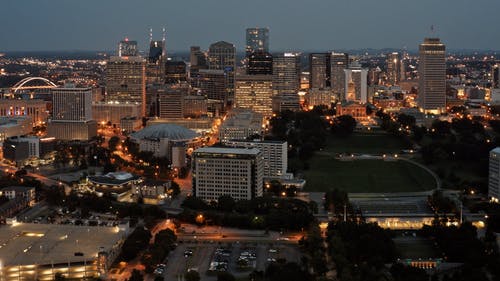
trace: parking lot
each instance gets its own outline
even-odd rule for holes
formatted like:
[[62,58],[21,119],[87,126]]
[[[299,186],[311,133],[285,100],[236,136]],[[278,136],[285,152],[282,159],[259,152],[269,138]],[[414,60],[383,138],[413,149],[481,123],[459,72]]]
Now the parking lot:
[[270,262],[274,262],[280,259],[286,259],[287,261],[299,263],[301,254],[297,246],[289,243],[277,242],[221,242],[201,241],[198,243],[180,243],[176,249],[170,253],[164,277],[168,280],[181,280],[183,274],[189,270],[194,270],[199,272],[202,280],[216,280],[217,271],[227,271],[238,277],[247,276],[251,271],[256,270],[263,271]]

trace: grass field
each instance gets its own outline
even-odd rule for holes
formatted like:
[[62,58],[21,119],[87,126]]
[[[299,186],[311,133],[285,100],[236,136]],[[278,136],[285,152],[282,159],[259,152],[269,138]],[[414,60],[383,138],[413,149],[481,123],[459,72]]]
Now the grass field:
[[404,149],[409,149],[408,145],[401,139],[383,132],[370,132],[362,133],[358,132],[346,138],[340,138],[332,136],[329,136],[324,152],[335,153],[364,153],[371,154],[394,153],[398,153]]
[[305,191],[325,191],[335,188],[354,193],[365,192],[409,192],[429,190],[435,188],[436,184],[433,176],[421,168],[411,163],[403,161],[365,160],[343,161],[335,160],[332,156],[317,155],[310,162],[310,169],[304,172],[304,176],[307,181]]
[[438,249],[433,245],[432,241],[424,238],[416,237],[399,237],[392,239],[395,243],[400,258],[405,259],[420,259],[436,258],[440,257]]

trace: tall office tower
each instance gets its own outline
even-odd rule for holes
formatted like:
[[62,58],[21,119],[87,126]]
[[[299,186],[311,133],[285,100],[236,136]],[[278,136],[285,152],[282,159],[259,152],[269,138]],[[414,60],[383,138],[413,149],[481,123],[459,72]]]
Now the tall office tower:
[[265,117],[272,117],[272,100],[273,94],[272,79],[272,75],[240,75],[236,76],[235,87],[235,103],[237,108],[243,108],[250,109],[255,112],[260,113]]
[[165,91],[159,94],[159,118],[184,118],[184,97],[189,94],[189,89],[188,85],[184,83],[185,84],[178,84],[165,87]]
[[310,65],[310,79],[309,77],[310,88],[319,89],[323,89],[331,87],[331,54],[327,53],[311,53],[309,57]]
[[222,70],[199,70],[199,89],[203,95],[204,95],[209,99],[213,100],[217,100],[224,104],[227,100],[227,91],[226,93],[227,86],[227,82],[225,72]]
[[190,51],[190,63],[189,74],[190,82],[191,86],[196,87],[198,87],[199,77],[199,70],[202,69],[208,69],[208,62],[206,53],[201,51],[199,46],[191,46]]
[[187,81],[187,66],[185,62],[183,61],[168,61],[166,62],[165,71],[165,83],[168,84],[173,84]]
[[489,171],[488,192],[488,197],[497,203],[500,198],[500,146],[490,151],[489,156]]
[[344,97],[346,101],[356,101],[362,103],[368,103],[367,92],[367,78],[368,70],[361,67],[359,63],[356,62],[352,64],[348,68],[344,70],[345,76],[345,93]]
[[207,115],[208,109],[208,102],[206,97],[201,95],[187,95],[189,96],[184,96],[183,105],[183,114],[184,118],[199,118]]
[[300,55],[297,53],[286,53],[273,57],[273,89],[276,94],[286,93],[290,93],[297,94],[300,86]]
[[439,38],[425,38],[424,42],[419,47],[419,54],[420,58],[419,65],[419,82],[418,105],[424,112],[435,113],[443,112],[446,108],[446,73],[445,50],[445,45],[441,43]]
[[256,51],[251,54],[248,58],[248,63],[247,74],[252,75],[272,75],[273,71],[273,56],[269,53],[265,51]]
[[246,55],[247,57],[256,51],[260,51],[269,52],[269,28],[246,28]]
[[163,54],[165,53],[165,48],[164,41],[150,41],[150,45],[149,52],[147,60],[146,74],[147,84],[163,84],[165,79],[165,62],[166,58]]
[[262,152],[256,148],[233,148],[211,147],[205,147],[197,149],[193,153],[192,167],[193,179],[193,194],[197,197],[209,201],[217,200],[221,195],[228,195],[237,200],[249,200],[263,195],[263,169],[264,165],[263,161]]
[[129,41],[127,37],[125,40],[121,41],[120,41],[118,49],[118,56],[121,57],[128,57],[137,56],[138,54],[138,52],[137,41]]
[[233,99],[234,95],[234,79],[236,67],[236,49],[234,45],[230,43],[224,41],[220,41],[210,45],[208,55],[209,69],[214,70],[223,70],[226,76],[227,83],[226,84],[226,102],[230,103]]
[[62,88],[51,89],[53,108],[53,115],[48,124],[48,136],[63,140],[88,140],[97,135],[97,124],[92,118],[92,88],[77,88],[69,84]]
[[492,80],[492,85],[491,87],[496,89],[500,88],[500,64],[496,64],[492,66],[491,74]]
[[106,89],[107,93],[106,97],[106,101],[111,101],[123,103],[137,103],[142,105],[142,116],[145,116],[146,112],[146,60],[139,56],[133,56],[129,57],[111,57],[106,66]]
[[345,92],[345,77],[344,69],[348,67],[349,62],[349,58],[347,53],[334,53],[334,51],[331,55],[331,76],[330,83],[331,81],[331,86],[335,94],[339,95],[343,95]]
[[387,73],[388,83],[391,85],[398,85],[400,81],[401,73],[401,58],[399,54],[400,53],[394,52],[392,53],[387,55],[386,65],[387,69]]

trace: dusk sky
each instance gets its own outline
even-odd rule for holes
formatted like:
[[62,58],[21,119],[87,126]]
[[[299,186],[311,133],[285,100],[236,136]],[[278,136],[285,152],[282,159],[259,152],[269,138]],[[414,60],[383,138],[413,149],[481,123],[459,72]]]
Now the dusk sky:
[[62,0],[3,0],[0,7],[0,51],[79,50],[115,50],[118,41],[126,37],[137,41],[143,51],[148,40],[148,30],[152,26],[155,39],[161,39],[161,27],[167,26],[167,50],[188,51],[190,45],[198,45],[205,49],[211,43],[221,40],[235,43],[238,51],[244,50],[245,27],[270,27],[270,49],[274,51],[295,50],[321,50],[379,48],[401,48],[405,46],[414,51],[425,36],[431,36],[430,26],[435,25],[435,32],[450,49],[479,49],[500,50],[500,34],[498,23],[499,0],[257,0],[250,1],[230,0],[88,0],[84,1]]

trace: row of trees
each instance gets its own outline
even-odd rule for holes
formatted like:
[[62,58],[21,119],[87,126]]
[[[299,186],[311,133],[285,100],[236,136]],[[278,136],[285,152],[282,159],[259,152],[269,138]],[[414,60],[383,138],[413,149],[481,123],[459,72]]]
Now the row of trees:
[[[187,197],[183,203],[184,211],[179,217],[181,220],[193,223],[210,223],[216,225],[229,226],[254,229],[280,229],[301,230],[308,227],[314,221],[313,214],[316,207],[306,202],[296,199],[261,197],[250,200],[242,200],[236,201],[229,196],[225,195],[220,197],[218,201],[207,203],[200,199],[195,197]],[[197,220],[200,214],[204,217],[203,221]]]

